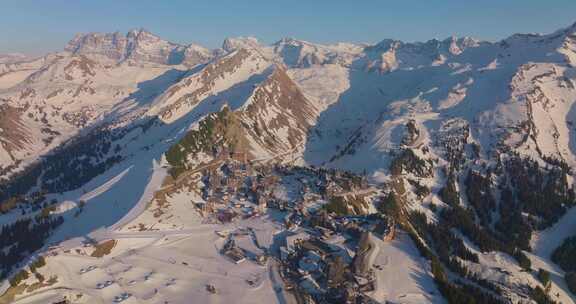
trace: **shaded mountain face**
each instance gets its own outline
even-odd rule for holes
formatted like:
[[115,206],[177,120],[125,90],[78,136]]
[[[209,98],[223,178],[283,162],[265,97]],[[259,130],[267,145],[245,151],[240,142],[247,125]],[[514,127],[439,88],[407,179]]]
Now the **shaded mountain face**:
[[[0,60],[0,199],[24,198],[34,193],[68,193],[121,168],[139,167],[138,173],[145,177],[150,168],[142,165],[164,156],[174,178],[214,161],[222,151],[241,154],[251,160],[341,169],[365,175],[371,183],[390,192],[389,199],[400,205],[402,220],[411,226],[448,268],[460,264],[478,277],[472,277],[457,268],[449,268],[458,278],[500,288],[503,299],[527,300],[526,286],[534,287],[537,282],[519,270],[520,250],[542,251],[539,240],[531,237],[560,220],[575,203],[573,169],[576,164],[576,110],[576,25],[545,35],[514,35],[495,44],[462,37],[411,43],[388,39],[374,45],[338,44],[324,45],[287,38],[268,46],[252,38],[228,38],[218,50],[169,42],[143,30],[107,34],[93,33],[76,36],[61,52],[33,60]],[[474,259],[463,253],[457,245],[438,246],[438,235],[451,235],[443,239],[463,239],[470,250],[486,253]],[[518,268],[505,276],[497,272],[501,263]],[[567,290],[554,288],[565,299],[572,299]],[[33,208],[23,203],[7,213]],[[545,256],[534,255],[535,262],[546,263]],[[96,227],[85,225],[78,231],[88,232]]]

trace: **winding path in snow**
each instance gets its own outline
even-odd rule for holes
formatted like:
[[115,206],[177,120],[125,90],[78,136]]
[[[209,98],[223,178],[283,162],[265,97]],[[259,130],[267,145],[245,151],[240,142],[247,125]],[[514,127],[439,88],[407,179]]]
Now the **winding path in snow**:
[[136,204],[126,215],[113,225],[108,228],[108,230],[118,230],[133,220],[145,211],[147,205],[153,198],[155,192],[159,189],[167,174],[167,170],[162,166],[155,160],[153,160],[153,172],[147,185],[142,195],[139,200]]
[[531,260],[533,269],[537,270],[541,268],[550,272],[553,285],[550,294],[554,295],[559,294],[559,298],[562,303],[576,303],[576,296],[570,293],[564,279],[565,272],[550,259],[553,251],[562,244],[565,238],[576,235],[576,207],[573,207],[553,226],[543,231],[534,234],[531,241],[532,253],[527,253]]
[[556,224],[549,228],[538,233],[535,233],[531,241],[531,246],[533,250],[533,253],[541,257],[550,258],[553,251],[562,244],[563,240],[567,238],[576,235],[576,207],[569,209],[566,213]]

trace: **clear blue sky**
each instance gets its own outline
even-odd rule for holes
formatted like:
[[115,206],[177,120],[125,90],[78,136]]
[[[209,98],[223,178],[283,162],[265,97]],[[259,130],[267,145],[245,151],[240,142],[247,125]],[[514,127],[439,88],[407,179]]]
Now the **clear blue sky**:
[[547,33],[576,22],[576,0],[402,0],[398,1],[380,0],[279,0],[120,0],[0,0],[0,52],[21,52],[35,55],[50,51],[61,50],[66,42],[79,32],[97,32],[127,31],[133,28],[143,27],[169,40],[182,43],[196,42],[209,47],[218,47],[225,37],[247,35],[257,36],[262,42],[271,43],[283,37],[289,37],[318,42],[350,41],[355,42],[376,42],[386,38],[395,38],[407,41],[426,40],[432,38],[444,38],[451,35],[475,37],[488,40],[498,40],[517,32],[534,32]]

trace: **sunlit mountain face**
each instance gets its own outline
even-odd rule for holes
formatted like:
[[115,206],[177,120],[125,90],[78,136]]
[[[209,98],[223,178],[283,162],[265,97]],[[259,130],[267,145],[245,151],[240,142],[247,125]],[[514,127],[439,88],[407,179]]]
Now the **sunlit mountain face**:
[[576,162],[576,28],[575,24],[547,35],[516,34],[495,43],[460,36],[412,43],[389,39],[371,45],[348,43],[325,45],[286,37],[268,46],[251,37],[227,38],[219,49],[170,42],[142,29],[121,33],[77,34],[61,51],[34,58],[19,54],[0,55],[0,284],[0,303],[536,303],[576,303],[576,200],[573,169]]

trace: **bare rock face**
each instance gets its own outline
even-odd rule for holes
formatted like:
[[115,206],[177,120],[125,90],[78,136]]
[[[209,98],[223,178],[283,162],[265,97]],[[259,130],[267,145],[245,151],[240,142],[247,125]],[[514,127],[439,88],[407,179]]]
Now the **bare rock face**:
[[258,85],[244,107],[241,115],[244,125],[248,127],[248,131],[258,143],[266,149],[277,153],[280,151],[294,149],[304,142],[309,128],[313,125],[318,114],[318,110],[314,106],[303,94],[298,87],[288,76],[282,67],[276,66],[273,72],[265,81]]
[[388,39],[382,41],[374,46],[370,46],[365,49],[366,56],[366,60],[364,68],[371,71],[378,71],[384,73],[390,72],[400,68],[417,68],[421,66],[434,66],[444,64],[447,60],[455,57],[461,54],[467,49],[481,46],[484,43],[469,37],[458,38],[456,37],[451,37],[444,40],[432,39],[425,42],[406,43],[401,41]]
[[3,104],[5,105],[0,106],[0,143],[2,148],[2,152],[8,154],[12,160],[15,160],[15,152],[26,147],[27,144],[34,140],[30,135],[29,131],[23,123],[21,117],[22,111],[16,108]]
[[69,42],[65,49],[65,50],[75,54],[100,55],[119,61],[125,59],[128,42],[127,37],[118,32],[114,33],[99,33],[79,34]]
[[340,43],[332,45],[322,45],[291,38],[284,38],[272,45],[274,54],[282,59],[283,63],[290,67],[305,68],[327,64],[335,64],[343,66],[350,66],[355,59],[361,54],[363,47],[359,45],[348,43]]
[[182,62],[181,54],[184,52],[184,47],[164,40],[144,30],[132,30],[127,35],[127,39],[128,43],[126,53],[126,58],[138,62],[149,62],[163,64],[177,64]]
[[184,64],[192,66],[209,61],[213,56],[211,51],[202,47],[195,45],[185,46],[167,41],[145,30],[141,29],[139,30],[133,30],[124,35],[120,33],[96,33],[82,34],[78,35],[68,43],[65,50],[76,55],[91,55],[102,56],[113,60],[119,62],[127,61],[135,63],[149,63],[175,65],[176,64]]
[[258,49],[262,47],[257,39],[253,37],[238,37],[234,38],[226,38],[223,43],[222,48],[225,52],[231,52],[235,50],[242,49]]
[[[189,44],[184,50],[182,54],[182,62],[180,63],[190,66],[194,66],[198,64],[207,63],[215,57],[215,52],[196,44]],[[178,59],[177,57],[173,59]]]

